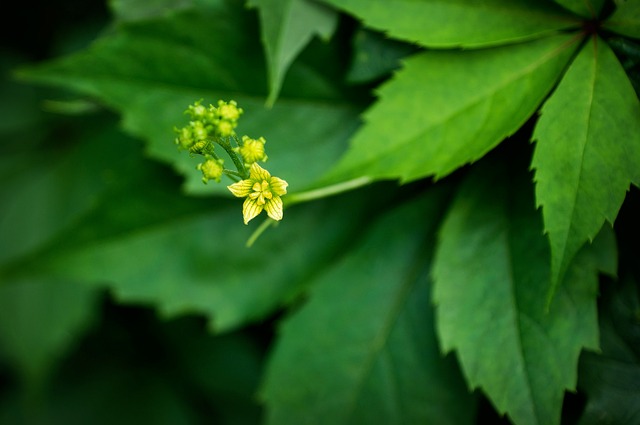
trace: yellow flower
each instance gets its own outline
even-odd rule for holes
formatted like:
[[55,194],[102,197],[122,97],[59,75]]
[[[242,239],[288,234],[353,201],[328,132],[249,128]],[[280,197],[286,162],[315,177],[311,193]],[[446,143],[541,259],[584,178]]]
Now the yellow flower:
[[286,189],[288,185],[286,181],[277,177],[272,177],[269,172],[261,167],[256,163],[252,163],[250,170],[250,175],[248,179],[240,181],[227,187],[235,197],[246,197],[243,206],[243,216],[245,224],[261,213],[263,209],[267,212],[268,216],[275,220],[281,220],[283,216],[283,203],[280,196],[287,194]]

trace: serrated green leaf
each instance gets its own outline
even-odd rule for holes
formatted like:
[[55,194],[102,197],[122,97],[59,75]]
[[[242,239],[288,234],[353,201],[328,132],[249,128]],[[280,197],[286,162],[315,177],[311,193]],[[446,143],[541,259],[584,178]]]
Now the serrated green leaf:
[[[480,387],[501,413],[506,412],[516,425],[559,425],[564,390],[575,388],[578,358],[581,348],[598,348],[598,335],[596,305],[598,269],[611,269],[610,259],[600,254],[584,255],[567,276],[548,312],[545,305],[549,271],[549,249],[542,232],[541,218],[534,207],[528,175],[513,176],[506,172],[503,164],[493,160],[477,167],[466,177],[442,226],[434,262],[434,297],[438,335],[444,351],[456,351],[468,383],[473,388]],[[594,245],[595,252],[604,252],[616,246],[610,232]]]
[[640,38],[640,1],[636,0],[629,0],[619,5],[611,16],[603,24],[604,28],[620,34],[635,38]]
[[441,190],[428,194],[385,215],[356,247],[331,269],[325,271],[312,288],[309,301],[284,322],[268,368],[262,393],[267,405],[267,423],[272,424],[410,424],[424,423],[453,424],[472,423],[474,412],[472,400],[451,358],[443,358],[439,353],[432,325],[432,312],[429,307],[429,265],[435,230],[446,201]]
[[238,1],[226,1],[224,7],[191,9],[147,21],[120,25],[115,34],[104,37],[86,51],[29,69],[22,70],[19,76],[32,82],[58,85],[91,95],[122,113],[125,130],[147,141],[149,155],[171,164],[188,179],[184,186],[188,193],[232,196],[224,185],[202,185],[201,174],[194,168],[200,160],[176,149],[174,128],[188,124],[183,112],[188,105],[203,97],[206,103],[235,99],[244,110],[237,132],[255,137],[263,136],[267,139],[268,168],[271,173],[288,180],[290,192],[303,191],[334,163],[344,150],[348,139],[358,125],[357,116],[359,109],[346,100],[338,85],[326,80],[319,72],[302,64],[292,66],[278,103],[272,110],[264,107],[265,69],[253,14],[246,11]]
[[350,149],[325,179],[331,181],[347,180],[364,175],[378,179],[400,179],[405,182],[432,175],[439,179],[460,167],[478,159],[518,129],[535,111],[559,78],[577,46],[575,38],[568,36],[555,36],[527,43],[484,50],[466,51],[429,51],[417,54],[407,60],[402,70],[379,90],[380,101],[365,113],[365,124],[354,137]]
[[535,171],[537,205],[542,206],[545,227],[551,246],[551,295],[571,261],[582,245],[596,236],[605,221],[613,223],[631,182],[640,185],[640,103],[622,67],[603,39],[595,38],[585,45],[552,95],[542,108],[542,115],[535,127],[533,138],[537,142],[532,164]]
[[99,291],[76,283],[45,280],[34,280],[30,281],[17,281],[6,283],[0,286],[0,351],[20,373],[26,387],[32,391],[38,391],[54,365],[86,330],[93,322],[98,304]]
[[267,60],[269,80],[269,95],[267,99],[267,106],[273,106],[279,94],[286,72],[296,57],[312,38],[316,35],[324,39],[330,38],[336,28],[338,15],[335,11],[313,0],[249,0],[247,4],[251,7],[257,7],[261,18],[261,32]]
[[493,0],[480,2],[472,0],[424,0],[420,1],[402,0],[324,0],[364,21],[365,25],[383,31],[391,37],[434,48],[450,48],[459,47],[472,48],[492,46],[533,39],[579,25],[578,20],[550,2],[542,2],[534,0]]
[[598,17],[602,9],[605,0],[555,0],[555,2],[561,5],[567,9],[583,17],[593,19]]

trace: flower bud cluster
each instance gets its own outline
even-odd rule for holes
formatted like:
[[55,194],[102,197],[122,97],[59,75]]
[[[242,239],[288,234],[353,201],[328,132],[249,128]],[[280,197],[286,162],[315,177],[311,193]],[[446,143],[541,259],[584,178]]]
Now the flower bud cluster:
[[[234,100],[227,102],[220,100],[216,105],[204,106],[200,100],[187,107],[185,113],[190,119],[186,126],[174,129],[177,135],[175,141],[179,149],[188,151],[192,155],[200,155],[205,159],[195,167],[202,173],[202,180],[205,184],[212,180],[220,183],[223,174],[237,182],[227,188],[236,196],[246,198],[243,208],[243,215],[246,224],[264,209],[273,220],[281,220],[283,205],[280,197],[286,193],[287,182],[272,175],[256,163],[268,161],[265,149],[266,140],[263,136],[255,139],[245,135],[238,139],[235,130],[243,111]],[[236,170],[226,169],[224,165],[224,159],[219,156],[216,150],[216,145],[222,148],[234,164]]]

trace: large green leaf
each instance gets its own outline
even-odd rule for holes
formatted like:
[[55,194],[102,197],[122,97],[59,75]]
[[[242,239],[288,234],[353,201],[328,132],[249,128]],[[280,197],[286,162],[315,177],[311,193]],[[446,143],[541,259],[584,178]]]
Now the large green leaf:
[[488,1],[462,0],[331,0],[324,0],[364,21],[365,25],[385,32],[391,37],[413,42],[424,46],[438,48],[467,47],[483,47],[509,43],[535,38],[579,25],[578,20],[550,2],[543,2],[535,0],[492,0]]
[[441,358],[434,333],[432,312],[429,306],[429,272],[436,227],[446,201],[443,190],[430,193],[385,215],[357,245],[334,266],[325,271],[313,285],[307,303],[283,323],[268,369],[262,393],[267,405],[268,423],[273,424],[412,424],[425,423],[452,424],[471,423],[474,413],[473,404],[452,358]]
[[231,195],[224,185],[203,185],[199,174],[195,169],[198,159],[192,158],[185,152],[179,152],[173,142],[175,135],[173,129],[188,124],[182,111],[197,99],[204,98],[206,103],[235,99],[245,111],[237,130],[252,137],[264,136],[267,140],[268,170],[290,182],[290,192],[300,191],[317,179],[344,151],[347,140],[356,128],[358,108],[346,101],[338,86],[329,82],[317,71],[302,64],[291,67],[278,104],[272,109],[265,108],[266,80],[262,53],[253,13],[247,12],[239,1],[225,1],[218,5],[185,10],[146,21],[119,25],[116,33],[103,38],[86,51],[20,72],[21,76],[30,81],[64,86],[98,98],[122,114],[125,128],[132,134],[147,141],[149,155],[171,164],[187,178],[186,189],[189,193]]
[[[87,162],[69,160],[76,158],[76,149],[68,148],[60,161],[67,167],[55,167],[46,180],[53,182],[74,182],[81,187],[96,180],[91,197],[83,198],[73,185],[66,184],[52,194],[56,196],[38,198],[39,190],[25,196],[26,201],[11,207],[13,219],[2,227],[13,231],[2,234],[2,251],[11,254],[0,261],[0,282],[5,283],[31,276],[75,281],[102,288],[108,286],[121,301],[151,303],[165,314],[200,313],[212,319],[216,329],[225,330],[259,319],[285,304],[288,298],[303,288],[308,277],[330,261],[337,246],[343,246],[361,230],[344,217],[366,223],[370,204],[384,202],[385,196],[361,193],[314,204],[287,208],[283,222],[262,236],[251,249],[244,245],[259,223],[245,226],[242,221],[242,201],[237,199],[194,199],[181,196],[178,191],[178,179],[167,169],[142,158],[140,146],[130,139],[97,129],[95,136],[84,138],[80,149]],[[6,178],[1,184],[1,205],[12,205],[12,198],[23,186],[23,178]],[[30,207],[49,212],[58,218],[57,205],[76,205],[82,208],[69,208],[70,216],[62,223],[41,219],[42,214],[30,215]],[[22,234],[28,235],[31,228],[43,230],[44,235],[15,253],[11,248],[18,245]]]
[[551,244],[552,291],[561,279],[572,259],[583,244],[595,237],[605,221],[613,223],[631,182],[640,185],[640,103],[623,69],[613,53],[602,39],[596,38],[585,45],[552,95],[542,108],[542,115],[536,126],[533,137],[537,144],[532,166],[535,170],[537,204],[542,206],[545,228]]
[[549,273],[549,249],[543,234],[540,216],[534,207],[529,178],[524,172],[521,177],[510,175],[499,162],[487,162],[467,176],[442,226],[434,263],[434,297],[438,335],[444,351],[456,350],[469,386],[482,388],[499,412],[508,414],[517,425],[559,425],[564,389],[575,389],[578,357],[582,347],[598,348],[596,304],[598,269],[615,270],[615,259],[608,254],[616,251],[611,232],[604,233],[596,249],[585,253],[567,276],[548,312],[545,307]]
[[577,14],[584,17],[594,19],[598,17],[605,1],[606,0],[555,0],[555,2],[561,5],[567,9],[572,11]]
[[380,101],[365,114],[365,125],[353,138],[351,148],[326,178],[331,181],[344,180],[365,175],[374,178],[400,178],[407,181],[431,175],[442,177],[463,165],[477,160],[515,131],[532,115],[557,81],[576,48],[575,38],[563,35],[515,45],[475,51],[429,51],[417,54],[407,60],[402,70],[379,90]]
[[635,38],[640,38],[640,1],[636,0],[627,0],[627,1],[619,5],[614,12],[603,25],[605,28],[620,34]]
[[286,73],[292,62],[313,36],[317,35],[326,40],[331,37],[336,27],[338,15],[335,11],[313,0],[249,0],[247,5],[258,8],[261,20],[261,33],[267,59],[269,79],[269,96],[266,104],[273,106],[280,90]]

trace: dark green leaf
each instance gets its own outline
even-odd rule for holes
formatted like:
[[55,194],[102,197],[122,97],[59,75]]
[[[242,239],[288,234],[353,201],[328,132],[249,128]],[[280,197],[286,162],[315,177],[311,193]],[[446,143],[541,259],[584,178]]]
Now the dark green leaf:
[[551,3],[534,0],[493,0],[480,2],[473,0],[393,0],[324,0],[364,21],[365,25],[383,31],[391,37],[416,43],[424,46],[438,48],[465,47],[483,47],[504,44],[536,38],[579,25],[576,19]]
[[510,175],[499,162],[487,162],[473,170],[464,181],[441,229],[434,265],[434,294],[438,333],[444,352],[456,350],[469,386],[482,388],[500,413],[506,412],[517,425],[559,425],[564,389],[575,389],[578,357],[582,347],[598,348],[596,304],[598,269],[610,271],[615,265],[608,253],[616,248],[611,232],[605,233],[571,270],[552,305],[546,311],[546,292],[549,276],[549,249],[542,232],[541,219],[533,204],[528,175]]
[[27,387],[32,390],[40,389],[55,362],[61,358],[92,323],[96,312],[98,293],[95,289],[69,282],[40,280],[5,282],[0,287],[0,350],[20,372]]
[[353,51],[352,58],[347,79],[350,83],[366,83],[383,77],[401,67],[401,59],[417,51],[417,47],[410,44],[404,43],[388,38],[380,33],[360,28],[355,34],[353,38]]
[[542,108],[542,115],[536,126],[533,137],[537,144],[532,163],[535,172],[537,204],[542,206],[545,228],[551,244],[552,292],[581,246],[596,236],[605,221],[613,223],[631,182],[640,185],[640,103],[623,69],[613,53],[603,40],[594,38],[590,43],[586,44],[571,66],[553,94]]
[[314,36],[318,36],[326,40],[330,38],[337,25],[337,13],[333,10],[312,0],[249,0],[247,4],[251,7],[257,7],[261,18],[261,32],[267,60],[269,80],[269,96],[266,103],[270,106],[274,104],[278,96],[286,73],[291,64],[300,52]]
[[414,424],[423,423],[454,424],[471,423],[474,414],[473,403],[452,359],[441,357],[434,334],[432,313],[429,307],[429,265],[435,230],[446,200],[441,189],[424,196],[385,215],[356,247],[334,266],[325,271],[313,285],[308,302],[284,322],[267,374],[263,390],[270,424]]
[[579,389],[586,394],[587,403],[579,425],[623,425],[640,423],[640,349],[640,294],[637,282],[629,276],[618,282],[611,282],[605,288],[603,298],[603,307],[600,317],[602,340],[602,354],[584,353],[580,362],[579,377]]
[[640,1],[636,0],[628,0],[620,4],[611,16],[607,20],[604,24],[605,28],[620,34],[635,38],[640,38]]
[[563,35],[515,45],[483,50],[467,51],[429,51],[417,54],[407,60],[402,70],[379,91],[380,101],[365,114],[365,125],[354,137],[350,149],[326,179],[330,181],[346,180],[364,175],[374,178],[399,178],[404,182],[427,176],[443,177],[463,165],[477,160],[515,131],[532,115],[559,78],[577,46],[575,37]]
[[594,19],[598,17],[605,1],[606,0],[554,0],[559,4],[571,11],[581,16],[588,18]]

